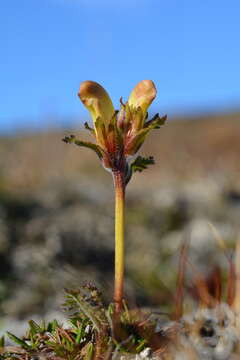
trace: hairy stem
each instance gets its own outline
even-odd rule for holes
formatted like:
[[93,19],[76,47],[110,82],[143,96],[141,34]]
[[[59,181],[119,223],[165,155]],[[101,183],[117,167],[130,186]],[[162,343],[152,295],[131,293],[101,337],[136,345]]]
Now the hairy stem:
[[125,187],[124,180],[122,172],[116,172],[114,174],[115,193],[115,284],[114,295],[115,309],[117,314],[121,310],[122,304],[123,294],[124,272],[124,233],[125,213],[124,215],[125,209]]

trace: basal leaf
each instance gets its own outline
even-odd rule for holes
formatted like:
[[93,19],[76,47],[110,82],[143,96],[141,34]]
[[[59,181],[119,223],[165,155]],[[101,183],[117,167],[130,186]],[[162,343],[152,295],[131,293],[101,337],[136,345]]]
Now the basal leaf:
[[23,348],[27,350],[29,350],[31,347],[23,340],[19,338],[13,334],[9,332],[7,332],[7,334],[10,340],[11,340],[22,347]]

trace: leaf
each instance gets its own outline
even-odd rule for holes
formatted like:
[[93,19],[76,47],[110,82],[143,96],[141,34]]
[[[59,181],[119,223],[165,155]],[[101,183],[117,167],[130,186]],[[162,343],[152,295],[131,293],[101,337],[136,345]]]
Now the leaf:
[[0,336],[0,348],[3,348],[5,345],[5,339],[3,335],[1,338]]
[[144,128],[157,129],[161,128],[159,127],[163,125],[164,125],[167,119],[167,115],[162,116],[164,117],[159,117],[159,114],[156,114],[153,118],[145,123]]
[[75,137],[74,135],[69,135],[71,136],[66,136],[61,140],[64,142],[68,144],[74,143]]
[[51,333],[56,330],[56,329],[59,325],[56,319],[54,319],[54,320],[48,323],[47,327],[47,331]]
[[7,334],[10,339],[11,340],[22,347],[23,348],[27,350],[29,350],[31,347],[23,340],[17,337],[13,334],[9,332],[7,332]]
[[90,342],[87,346],[86,356],[85,354],[84,359],[85,360],[91,360],[93,358],[94,348],[93,344],[91,343]]
[[35,321],[31,320],[27,323],[29,323],[31,333],[33,336],[38,333],[41,333],[42,331],[41,327],[35,322]]
[[100,146],[99,146],[95,144],[90,142],[82,141],[78,139],[73,135],[69,135],[71,136],[67,136],[62,139],[65,143],[71,144],[74,143],[75,145],[84,147],[88,148],[92,150],[97,154],[100,159],[102,159],[103,155],[103,151]]
[[139,344],[136,349],[137,352],[139,353],[143,350],[147,343],[147,340],[145,339],[141,339],[139,342]]
[[94,129],[89,126],[87,122],[85,122],[84,125],[85,129],[86,129],[92,133],[94,133]]
[[[69,311],[74,312],[75,316],[79,314],[78,316],[80,320],[89,321],[93,327],[99,332],[101,333],[102,327],[106,326],[108,322],[105,313],[105,309],[102,302],[101,294],[95,286],[90,283],[85,283],[87,284],[82,285],[80,289],[76,290],[66,290],[66,298],[67,300],[64,305],[65,309]],[[82,318],[81,313],[83,316]]]
[[68,296],[70,297],[72,296],[72,298],[78,305],[80,309],[84,314],[91,322],[98,332],[100,332],[101,328],[101,320],[98,316],[98,314],[94,308],[93,308],[85,301],[79,296],[72,295],[69,294]]
[[147,169],[149,165],[151,165],[155,164],[153,156],[145,157],[138,156],[135,160],[131,165],[132,172],[141,172],[146,169]]
[[126,186],[129,182],[134,172],[141,172],[146,169],[147,169],[149,165],[153,165],[155,162],[154,163],[154,159],[152,156],[144,158],[145,157],[138,156],[133,163],[129,165],[126,167],[125,176],[125,184]]
[[75,340],[77,344],[81,344],[80,343],[84,334],[85,323],[84,320],[83,320],[80,327],[77,330],[76,336],[77,335]]

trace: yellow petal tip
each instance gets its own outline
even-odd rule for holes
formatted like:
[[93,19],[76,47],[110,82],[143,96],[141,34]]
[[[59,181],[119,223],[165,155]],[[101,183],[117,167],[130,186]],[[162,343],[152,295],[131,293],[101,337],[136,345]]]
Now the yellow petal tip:
[[132,91],[131,93],[128,101],[129,105],[135,107],[133,108],[141,107],[144,114],[146,113],[148,108],[154,99],[155,99],[157,92],[154,82],[151,80],[141,80],[135,87]]

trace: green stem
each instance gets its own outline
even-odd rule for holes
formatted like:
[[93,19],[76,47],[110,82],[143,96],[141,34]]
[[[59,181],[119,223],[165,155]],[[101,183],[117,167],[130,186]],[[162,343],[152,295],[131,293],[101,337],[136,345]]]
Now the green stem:
[[123,175],[120,171],[114,173],[115,195],[115,281],[114,298],[116,314],[120,312],[122,306],[123,294],[124,272],[124,230],[125,216],[124,212],[125,208],[125,187]]

